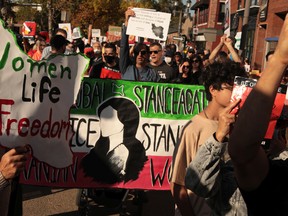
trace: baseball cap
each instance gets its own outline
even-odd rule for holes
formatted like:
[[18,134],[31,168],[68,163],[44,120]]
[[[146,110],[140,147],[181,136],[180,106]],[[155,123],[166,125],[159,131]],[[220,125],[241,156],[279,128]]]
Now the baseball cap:
[[181,52],[175,52],[176,53],[173,55],[178,56],[182,57],[182,56]]

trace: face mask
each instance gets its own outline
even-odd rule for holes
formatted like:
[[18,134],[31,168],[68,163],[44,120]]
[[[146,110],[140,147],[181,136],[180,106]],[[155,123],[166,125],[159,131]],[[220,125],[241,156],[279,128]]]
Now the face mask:
[[170,64],[172,62],[172,58],[170,57],[165,57],[164,59],[167,64]]
[[98,49],[94,49],[94,53],[96,54],[100,54],[101,52],[102,51]]
[[115,58],[114,56],[104,56],[105,62],[108,64],[110,64],[114,62]]

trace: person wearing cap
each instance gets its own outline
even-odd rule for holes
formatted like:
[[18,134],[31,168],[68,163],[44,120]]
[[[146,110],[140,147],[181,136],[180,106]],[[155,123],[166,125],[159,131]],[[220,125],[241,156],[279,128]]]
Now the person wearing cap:
[[125,13],[125,22],[122,28],[122,35],[120,43],[120,70],[122,74],[122,79],[126,80],[149,81],[156,82],[160,81],[160,77],[157,72],[148,66],[149,58],[149,49],[147,45],[143,43],[139,43],[134,46],[132,54],[134,58],[134,62],[130,59],[128,37],[126,33],[128,22],[130,16],[135,16],[134,12],[131,8],[127,8],[129,9]]
[[195,54],[195,49],[194,51],[193,47],[189,47],[187,51],[187,58],[192,59]]

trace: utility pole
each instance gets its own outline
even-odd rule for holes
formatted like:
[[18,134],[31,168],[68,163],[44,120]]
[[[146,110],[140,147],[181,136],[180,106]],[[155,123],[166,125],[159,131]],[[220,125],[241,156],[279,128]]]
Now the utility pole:
[[243,19],[243,26],[248,24],[249,14],[250,12],[251,0],[246,0],[245,5],[245,7]]

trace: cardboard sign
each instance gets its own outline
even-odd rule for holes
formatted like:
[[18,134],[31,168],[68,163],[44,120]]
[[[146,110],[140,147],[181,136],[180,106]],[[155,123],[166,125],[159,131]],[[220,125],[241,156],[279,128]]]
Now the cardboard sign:
[[4,28],[3,22],[1,20],[0,33],[1,37],[0,44],[0,71],[1,75],[0,96],[0,142],[2,146],[9,148],[26,144],[30,145],[32,149],[33,159],[46,164],[52,167],[61,168],[70,166],[73,162],[73,154],[70,147],[70,140],[73,134],[69,121],[69,111],[71,106],[76,100],[81,81],[82,75],[89,65],[89,61],[85,56],[75,54],[70,56],[60,55],[51,58],[47,61],[43,61],[37,62],[28,57],[18,46],[14,35]]
[[92,37],[101,37],[101,29],[92,29]]
[[64,29],[67,33],[67,39],[70,41],[72,41],[72,37],[71,24],[69,23],[60,23],[58,24],[59,28]]
[[137,36],[142,37],[164,41],[166,41],[168,33],[168,31],[170,23],[171,15],[170,13],[156,12],[156,11],[137,8],[134,8],[135,16],[136,17],[130,17],[128,22],[127,31],[127,35],[133,35]]
[[36,22],[26,21],[23,24],[22,29],[22,33],[23,37],[34,37],[36,33],[36,29],[37,25]]
[[121,39],[121,27],[119,26],[111,26],[109,25],[107,34],[105,35],[107,35],[107,39],[109,42],[113,42],[117,41]]

